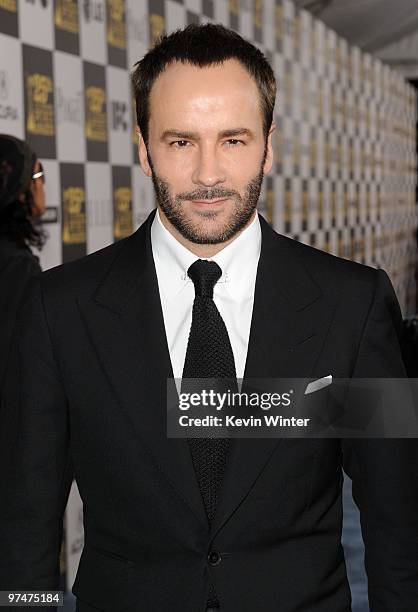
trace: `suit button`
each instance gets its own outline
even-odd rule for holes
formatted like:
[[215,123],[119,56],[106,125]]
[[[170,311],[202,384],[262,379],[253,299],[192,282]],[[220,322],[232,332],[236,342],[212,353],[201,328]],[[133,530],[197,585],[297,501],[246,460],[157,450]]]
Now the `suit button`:
[[211,566],[215,566],[219,564],[220,563],[222,559],[221,554],[217,551],[210,551],[208,555],[208,561]]

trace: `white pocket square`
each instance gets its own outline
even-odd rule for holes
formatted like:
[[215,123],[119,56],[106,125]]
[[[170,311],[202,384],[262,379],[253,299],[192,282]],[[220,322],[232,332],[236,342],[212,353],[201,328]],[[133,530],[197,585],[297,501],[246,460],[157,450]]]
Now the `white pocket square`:
[[308,394],[319,390],[331,384],[333,379],[332,375],[330,373],[330,375],[320,378],[309,383],[306,388],[304,394]]

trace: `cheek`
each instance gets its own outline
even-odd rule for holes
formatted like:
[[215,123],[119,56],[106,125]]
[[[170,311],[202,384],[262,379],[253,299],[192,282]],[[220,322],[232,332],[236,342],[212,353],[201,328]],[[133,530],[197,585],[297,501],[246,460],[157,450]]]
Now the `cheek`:
[[193,168],[193,162],[190,155],[187,159],[185,155],[182,156],[178,155],[173,155],[162,159],[159,165],[160,171],[159,173],[172,183],[176,181],[183,180],[192,174]]
[[193,172],[191,164],[184,160],[174,159],[175,158],[168,160],[160,160],[159,165],[154,164],[156,172],[160,179],[161,179],[168,184],[171,193],[176,193],[185,189],[192,185],[192,172]]

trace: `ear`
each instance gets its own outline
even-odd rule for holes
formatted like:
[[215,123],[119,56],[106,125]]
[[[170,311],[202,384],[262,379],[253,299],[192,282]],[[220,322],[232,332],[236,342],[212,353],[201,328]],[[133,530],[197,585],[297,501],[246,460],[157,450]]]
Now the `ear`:
[[136,133],[138,137],[138,148],[139,162],[142,170],[146,176],[151,177],[152,175],[151,169],[148,160],[148,155],[144,140],[138,126],[136,126]]
[[267,141],[267,149],[266,158],[263,169],[264,174],[266,174],[271,170],[273,162],[273,155],[272,138],[272,134],[275,129],[276,129],[276,125],[274,121],[273,121],[270,128]]

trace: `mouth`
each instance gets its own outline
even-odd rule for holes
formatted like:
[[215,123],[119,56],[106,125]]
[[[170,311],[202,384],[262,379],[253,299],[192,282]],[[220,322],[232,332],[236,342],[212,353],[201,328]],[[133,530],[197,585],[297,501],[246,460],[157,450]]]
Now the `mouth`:
[[223,202],[224,202],[229,198],[218,198],[220,199],[206,200],[192,200],[193,203],[198,205],[201,206],[210,206]]

